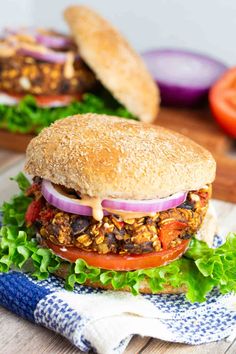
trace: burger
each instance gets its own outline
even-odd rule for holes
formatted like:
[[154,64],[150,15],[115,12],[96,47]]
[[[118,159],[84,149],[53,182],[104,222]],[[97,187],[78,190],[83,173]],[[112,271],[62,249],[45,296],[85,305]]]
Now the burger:
[[71,32],[70,36],[51,30],[35,28],[6,29],[0,38],[0,128],[4,128],[13,132],[26,133],[37,133],[44,127],[48,126],[57,119],[66,117],[73,114],[90,112],[111,114],[151,122],[157,115],[159,103],[159,96],[157,87],[147,70],[141,58],[132,48],[117,30],[98,14],[85,6],[73,6],[66,9],[65,18]]
[[215,249],[211,248],[215,229],[209,211],[209,204],[216,167],[215,161],[209,152],[186,137],[161,127],[105,115],[85,114],[73,116],[57,121],[32,140],[27,148],[25,170],[33,179],[31,184],[21,172],[16,178],[22,192],[11,201],[3,204],[3,227],[1,231],[0,254],[0,263],[3,271],[7,271],[12,267],[23,267],[31,265],[31,273],[39,279],[44,279],[53,273],[66,279],[66,287],[72,289],[79,284],[100,288],[152,294],[185,292],[189,301],[204,301],[207,293],[216,286],[223,292],[236,290],[235,273],[236,258],[235,254],[236,234],[230,234],[225,244]]

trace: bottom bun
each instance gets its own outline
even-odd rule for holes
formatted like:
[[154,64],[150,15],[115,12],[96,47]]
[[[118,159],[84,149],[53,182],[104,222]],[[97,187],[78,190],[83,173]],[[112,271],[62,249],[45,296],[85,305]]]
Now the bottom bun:
[[[210,207],[205,217],[201,228],[198,234],[198,239],[206,242],[210,247],[212,246],[216,229],[216,219],[213,214]],[[139,292],[145,294],[178,294],[187,292],[187,288],[184,284],[181,287],[175,288],[168,284],[165,285],[163,290],[153,292],[150,287],[147,279],[143,279],[140,283],[139,288]],[[107,285],[103,285],[102,283],[98,282],[93,282],[89,280],[82,284],[88,286],[95,288],[110,290],[116,291],[111,284]],[[54,274],[59,277],[65,279],[68,273],[68,266],[63,264]],[[129,292],[131,291],[129,287],[125,287],[120,289],[116,289],[119,291],[124,291]]]
[[[170,285],[165,285],[163,290],[156,291],[154,292],[151,290],[147,280],[146,281],[145,279],[140,282],[139,287],[139,292],[143,294],[179,294],[187,292],[187,287],[184,285],[178,288],[174,288]],[[107,290],[120,291],[124,291],[129,292],[131,291],[129,287],[125,287],[120,289],[114,289],[110,284],[108,285],[104,285],[98,282],[99,283],[93,283],[89,281],[84,285],[90,286],[94,288],[98,288]]]
[[[176,294],[185,293],[187,290],[186,286],[184,285],[178,288],[174,288],[170,285],[165,285],[163,290],[153,292],[150,287],[147,280],[143,279],[140,283],[139,288],[139,292],[145,294]],[[131,291],[129,287],[126,287],[118,289],[114,289],[111,284],[107,285],[105,285],[99,282],[93,282],[89,280],[87,280],[83,285],[106,290],[119,291],[124,291],[129,292]],[[67,265],[63,265],[55,272],[53,273],[57,276],[64,279],[67,277],[68,271],[68,267]]]

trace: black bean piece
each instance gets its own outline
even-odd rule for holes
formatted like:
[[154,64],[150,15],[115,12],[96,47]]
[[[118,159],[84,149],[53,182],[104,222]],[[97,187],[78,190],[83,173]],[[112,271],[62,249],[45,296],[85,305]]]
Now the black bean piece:
[[136,246],[132,243],[126,243],[124,247],[124,249],[128,250],[129,251],[134,249],[135,247]]
[[55,224],[49,224],[47,228],[48,233],[56,237],[58,236],[60,231],[61,225]]
[[60,93],[68,93],[66,92],[70,89],[70,85],[68,81],[64,80],[63,79],[59,88]]
[[153,243],[149,241],[148,242],[144,242],[144,243],[140,245],[143,252],[148,253],[152,252],[153,250]]
[[159,220],[159,219],[158,217],[155,221],[150,217],[146,217],[145,221],[147,225],[155,225]]
[[185,240],[189,239],[194,235],[188,234],[183,234],[185,235],[181,235],[180,238]]
[[126,232],[125,229],[117,230],[119,229],[115,227],[113,231],[113,233],[115,236],[117,240],[123,240],[124,236]]
[[190,210],[194,209],[194,205],[188,201],[185,201],[185,202],[178,206],[177,208],[180,208]]
[[109,233],[105,234],[105,241],[107,244],[111,252],[112,251],[113,253],[117,253],[118,247],[117,241],[115,237],[114,233]]
[[118,243],[117,242],[117,241],[114,233],[106,233],[105,235],[106,243],[109,245]]
[[141,249],[140,245],[135,244],[131,243],[125,243],[124,248],[124,250],[128,251],[131,254],[140,254],[142,253],[142,249]]
[[73,235],[77,235],[84,232],[89,226],[90,224],[90,220],[89,218],[80,216],[74,220],[73,221],[71,225],[72,230],[73,234]]
[[31,79],[31,84],[35,86],[41,86],[43,82],[43,77],[42,77],[38,75],[39,76],[37,76],[33,79]]
[[40,230],[40,229],[43,225],[41,221],[37,220],[35,220],[34,224],[34,228],[35,226],[36,230]]

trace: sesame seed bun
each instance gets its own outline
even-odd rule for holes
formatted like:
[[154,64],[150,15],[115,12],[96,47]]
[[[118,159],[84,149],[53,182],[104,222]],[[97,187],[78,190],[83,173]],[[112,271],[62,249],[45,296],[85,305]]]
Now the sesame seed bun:
[[[164,288],[161,290],[153,292],[152,291],[147,280],[148,279],[142,279],[144,280],[140,281],[139,288],[139,292],[142,294],[177,294],[186,293],[187,289],[185,285],[183,285],[177,288],[175,288],[168,284],[164,285]],[[93,288],[97,288],[105,290],[120,291],[130,292],[131,291],[129,287],[124,287],[121,289],[114,289],[111,284],[105,285],[100,282],[93,282],[89,280],[87,280],[83,285],[89,286]],[[68,272],[68,266],[66,265],[62,265],[54,274],[60,278],[65,279],[66,279]]]
[[49,127],[44,129],[38,136],[31,140],[26,153],[25,171],[31,175],[40,177],[76,190],[85,195],[103,198],[108,197],[128,199],[151,199],[165,197],[181,191],[197,190],[214,180],[216,167],[215,161],[210,153],[205,149],[184,136],[161,127],[111,116],[99,115],[91,113],[73,116],[57,121]]
[[118,101],[122,104],[133,114],[145,122],[152,122],[156,117],[159,109],[160,99],[158,89],[141,58],[119,32],[119,31],[97,13],[86,6],[70,6],[65,10],[64,15],[73,36],[78,46],[81,57],[94,72],[103,85],[109,90]]

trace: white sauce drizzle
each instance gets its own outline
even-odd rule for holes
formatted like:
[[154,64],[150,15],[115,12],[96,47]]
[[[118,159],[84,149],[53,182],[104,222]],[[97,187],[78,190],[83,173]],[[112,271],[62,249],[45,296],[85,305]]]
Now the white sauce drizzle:
[[64,74],[65,78],[70,79],[74,76],[74,61],[75,57],[74,53],[70,52],[68,52],[66,56],[66,61],[64,65]]
[[148,217],[146,216],[154,217],[156,214],[156,212],[135,212],[129,211],[115,210],[107,208],[103,208],[107,211],[112,214],[118,215],[119,216],[124,220],[137,218]]
[[[96,197],[92,197],[85,195],[80,195],[80,199],[78,199],[65,192],[61,187],[55,184],[53,184],[54,188],[60,193],[72,199],[82,205],[90,207],[92,210],[92,215],[95,220],[100,221],[103,219],[104,214],[103,210],[105,210],[111,214],[114,214],[119,216],[124,220],[136,218],[140,218],[148,216],[152,217],[156,215],[156,212],[138,212],[126,211],[118,210],[107,208],[103,208],[102,205],[102,201],[100,198]],[[112,198],[109,199],[112,200]]]
[[80,198],[78,201],[81,205],[88,206],[92,209],[92,215],[94,219],[98,221],[102,220],[103,216],[104,216],[102,204],[101,204],[102,202],[100,198],[85,196],[81,196],[81,200]]

